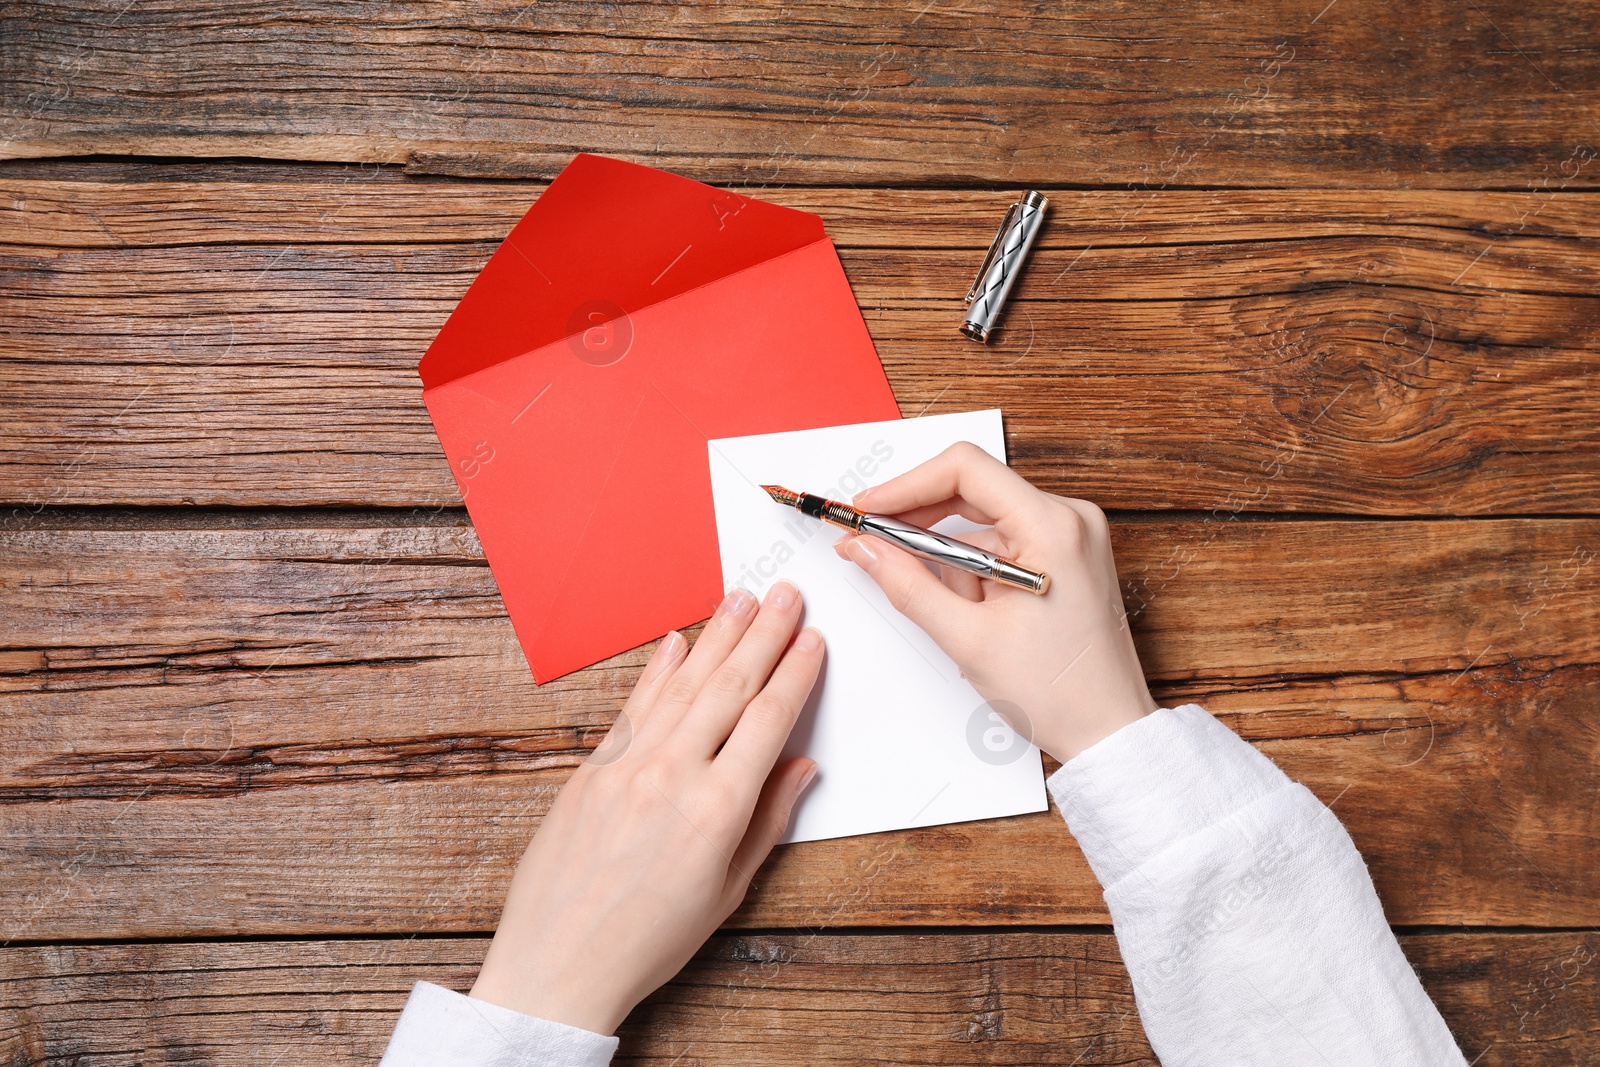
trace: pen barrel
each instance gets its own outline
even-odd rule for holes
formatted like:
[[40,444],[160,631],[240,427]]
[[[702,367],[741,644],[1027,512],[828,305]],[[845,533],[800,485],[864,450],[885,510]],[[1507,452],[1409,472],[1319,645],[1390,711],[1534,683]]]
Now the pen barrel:
[[859,533],[875,535],[921,558],[1025,589],[1041,595],[1049,589],[1049,575],[1025,568],[1015,562],[955,539],[886,516],[869,514],[862,517]]
[[1030,191],[1023,197],[992,245],[987,268],[975,288],[960,332],[972,339],[986,343],[1020,273],[1022,265],[1042,226],[1047,199],[1036,191]]

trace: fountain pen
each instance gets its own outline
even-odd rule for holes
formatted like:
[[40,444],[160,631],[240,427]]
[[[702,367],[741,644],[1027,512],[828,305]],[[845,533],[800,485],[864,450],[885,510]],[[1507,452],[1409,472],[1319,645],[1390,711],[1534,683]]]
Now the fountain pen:
[[1050,575],[1023,567],[1014,561],[952,538],[901,521],[889,516],[866,513],[846,504],[772,485],[762,485],[773,501],[854,533],[878,537],[918,557],[1043,595],[1050,586]]

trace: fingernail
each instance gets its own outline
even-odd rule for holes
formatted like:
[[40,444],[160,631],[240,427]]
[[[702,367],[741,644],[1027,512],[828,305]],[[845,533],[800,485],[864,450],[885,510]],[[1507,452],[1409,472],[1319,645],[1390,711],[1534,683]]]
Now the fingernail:
[[806,653],[816,650],[821,644],[821,637],[819,632],[813,628],[807,627],[802,630],[795,640],[794,645],[795,650]]
[[875,487],[871,487],[855,494],[852,498],[852,504],[859,504],[867,500],[873,494]]
[[765,598],[765,604],[774,609],[782,610],[792,605],[796,600],[798,593],[794,586],[786,582],[780,581],[771,587]]
[[850,541],[846,546],[845,550],[852,561],[865,570],[870,570],[879,562],[879,557],[874,548],[868,542],[868,538],[858,537]]
[[815,778],[818,768],[814,762],[811,767],[805,772],[799,784],[796,794],[797,796],[803,793]]
[[662,640],[656,653],[664,660],[669,660],[674,658],[678,655],[685,643],[683,636],[677,631],[670,631]]
[[742,588],[736,588],[727,595],[722,604],[722,609],[727,615],[734,616],[743,615],[751,609],[755,602],[754,597],[748,592]]

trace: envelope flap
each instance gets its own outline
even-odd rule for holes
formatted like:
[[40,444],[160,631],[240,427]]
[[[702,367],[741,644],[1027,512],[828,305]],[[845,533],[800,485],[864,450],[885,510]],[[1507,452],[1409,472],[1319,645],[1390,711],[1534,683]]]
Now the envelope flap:
[[559,174],[494,253],[422,359],[418,369],[426,390],[688,291],[825,238],[822,219],[810,213],[774,205],[657,170],[601,156],[580,154]]

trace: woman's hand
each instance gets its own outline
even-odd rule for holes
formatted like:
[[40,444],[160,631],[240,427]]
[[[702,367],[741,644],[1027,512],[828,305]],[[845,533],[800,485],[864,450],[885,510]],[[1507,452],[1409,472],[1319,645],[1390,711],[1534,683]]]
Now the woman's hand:
[[995,529],[962,538],[1052,576],[1050,590],[1043,596],[944,567],[937,577],[920,560],[874,536],[842,538],[835,551],[859,564],[877,583],[894,606],[925,631],[957,664],[982,697],[1018,731],[1062,762],[1157,707],[1148,692],[1129,631],[1103,513],[1090,502],[1045,494],[975,445],[961,442],[909,472],[855,496],[854,506],[926,527],[954,513]]
[[774,765],[818,674],[823,656],[821,636],[810,627],[794,635],[802,607],[792,584],[774,584],[759,611],[751,594],[738,589],[724,600],[689,653],[681,634],[667,634],[650,659],[610,734],[565,786],[534,836],[513,879],[503,916],[471,996],[515,1010],[609,1035],[640,1000],[671,978],[740,903],[754,874],[782,834],[794,803],[817,767],[809,758]]

